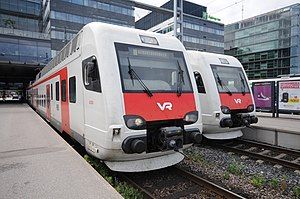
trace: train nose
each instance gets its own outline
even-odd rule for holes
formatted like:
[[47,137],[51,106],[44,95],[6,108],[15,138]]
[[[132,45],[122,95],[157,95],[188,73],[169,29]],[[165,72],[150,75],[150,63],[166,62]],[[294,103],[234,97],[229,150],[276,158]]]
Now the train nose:
[[245,118],[243,120],[243,124],[248,127],[249,126],[251,121],[249,120],[251,119]]
[[221,118],[220,125],[222,128],[225,127],[233,127],[233,122],[231,118],[223,118],[222,120]]
[[134,153],[141,153],[145,151],[146,150],[146,146],[145,142],[139,139],[134,139],[131,143],[131,151]]
[[199,131],[195,131],[190,133],[190,137],[193,143],[197,144],[201,143],[202,139],[202,136],[200,132]]
[[255,116],[251,116],[250,119],[251,124],[254,123],[258,123],[258,118]]
[[183,147],[183,132],[182,128],[178,127],[164,127],[159,130],[158,139],[158,143],[157,141],[158,146],[162,151],[167,150],[176,150]]
[[127,140],[126,138],[122,144],[122,148],[124,152],[129,154],[136,153],[141,153],[145,151],[146,151],[146,142],[145,137],[136,137],[132,136],[134,137],[128,137]]

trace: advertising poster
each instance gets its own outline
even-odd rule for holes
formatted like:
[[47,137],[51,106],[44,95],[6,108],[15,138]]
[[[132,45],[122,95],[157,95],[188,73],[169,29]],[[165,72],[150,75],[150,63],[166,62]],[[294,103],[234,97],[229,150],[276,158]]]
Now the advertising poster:
[[300,81],[280,81],[282,82],[278,82],[278,97],[279,109],[284,110],[300,111]]
[[256,108],[263,109],[272,109],[272,83],[270,82],[267,82],[263,83],[257,83],[253,84],[253,94],[256,107]]

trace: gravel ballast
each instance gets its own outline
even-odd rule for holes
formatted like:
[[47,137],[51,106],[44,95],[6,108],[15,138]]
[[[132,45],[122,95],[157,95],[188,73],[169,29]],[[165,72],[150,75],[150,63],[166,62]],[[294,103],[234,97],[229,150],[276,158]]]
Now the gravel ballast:
[[276,198],[281,199],[300,198],[300,196],[296,197],[294,188],[300,186],[300,175],[293,170],[285,168],[276,168],[273,164],[265,162],[261,163],[255,159],[248,158],[246,157],[209,146],[202,145],[200,146],[194,146],[187,149],[183,152],[190,158],[185,158],[185,160],[179,164],[182,167],[187,169],[196,174],[206,178],[224,187],[248,198]]

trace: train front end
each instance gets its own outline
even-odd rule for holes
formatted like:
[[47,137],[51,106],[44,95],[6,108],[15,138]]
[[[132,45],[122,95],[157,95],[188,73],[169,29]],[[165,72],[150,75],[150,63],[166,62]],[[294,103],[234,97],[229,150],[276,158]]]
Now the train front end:
[[[130,161],[141,170],[149,170],[149,165],[155,169],[173,165],[181,161],[183,157],[178,151],[182,150],[184,147],[193,143],[200,143],[202,139],[200,129],[193,125],[198,121],[199,115],[196,106],[193,89],[186,62],[182,51],[166,50],[153,47],[145,47],[120,43],[115,43],[117,54],[123,93],[124,105],[124,113],[123,118],[128,136],[122,141],[122,151],[134,160]],[[125,166],[117,163],[107,164],[116,170],[118,166]],[[141,168],[146,165],[148,168]],[[141,160],[141,153],[143,159]]]
[[196,96],[194,89],[196,85],[195,81],[190,78],[192,72],[185,59],[185,49],[178,39],[166,35],[115,26],[114,29],[102,24],[95,34],[104,38],[97,40],[99,48],[106,47],[99,54],[99,60],[101,60],[100,73],[102,80],[101,84],[106,108],[102,112],[106,122],[106,128],[101,137],[95,134],[94,143],[88,146],[87,150],[95,156],[103,160],[110,169],[115,171],[134,172],[154,170],[174,165],[183,160],[184,156],[181,151],[194,143],[200,143],[202,139],[202,123],[199,103],[195,100]]
[[247,79],[243,70],[242,67],[232,67],[228,66],[212,65],[211,67],[215,81],[219,94],[220,101],[221,119],[219,124],[221,128],[238,128],[248,126],[253,123],[257,123],[259,121],[255,115],[255,108],[251,91],[250,90]]
[[194,51],[188,51],[189,61],[193,69],[198,91],[198,99],[201,103],[201,107],[203,126],[203,137],[214,140],[234,139],[243,135],[241,129],[254,123],[257,123],[258,120],[255,113],[255,108],[251,90],[249,89],[248,80],[241,64],[236,58],[227,55]]

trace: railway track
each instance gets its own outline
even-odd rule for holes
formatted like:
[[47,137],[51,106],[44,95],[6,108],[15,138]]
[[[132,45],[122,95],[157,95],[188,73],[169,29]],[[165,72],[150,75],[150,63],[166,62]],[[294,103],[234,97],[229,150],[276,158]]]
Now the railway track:
[[245,198],[232,192],[209,181],[189,172],[178,167],[169,167],[171,168],[162,169],[157,171],[138,173],[121,173],[121,178],[129,183],[142,192],[145,198],[197,198],[221,198],[240,199]]
[[238,139],[230,142],[221,143],[217,143],[211,144],[214,146],[229,151],[239,154],[248,156],[249,157],[262,160],[279,165],[292,169],[297,170],[299,170],[300,166],[300,151],[292,150],[288,149],[261,143],[250,141]]

